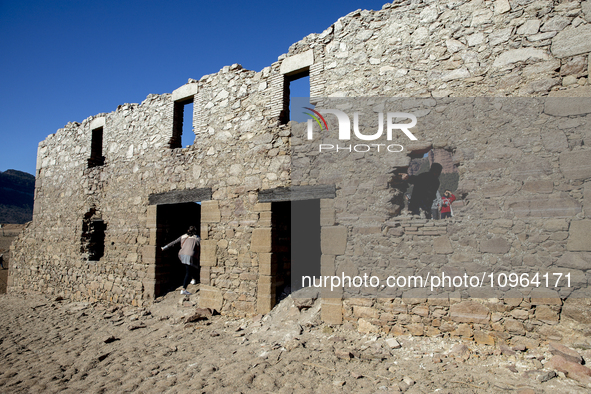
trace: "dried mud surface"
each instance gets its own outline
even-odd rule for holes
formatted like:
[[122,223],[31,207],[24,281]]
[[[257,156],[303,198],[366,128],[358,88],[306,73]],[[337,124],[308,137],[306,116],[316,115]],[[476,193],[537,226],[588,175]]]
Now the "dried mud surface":
[[491,347],[438,338],[398,337],[401,348],[391,348],[386,337],[362,335],[345,327],[331,327],[320,323],[318,305],[299,311],[289,296],[269,315],[252,319],[238,319],[222,316],[212,316],[203,321],[195,313],[198,294],[184,298],[173,291],[148,308],[116,307],[101,304],[77,303],[35,295],[8,294],[0,296],[0,392],[5,393],[126,393],[330,393],[347,392],[366,393],[389,392],[426,393],[582,393],[590,390],[563,376],[551,377],[555,374],[542,366],[550,356],[547,346],[506,355]]

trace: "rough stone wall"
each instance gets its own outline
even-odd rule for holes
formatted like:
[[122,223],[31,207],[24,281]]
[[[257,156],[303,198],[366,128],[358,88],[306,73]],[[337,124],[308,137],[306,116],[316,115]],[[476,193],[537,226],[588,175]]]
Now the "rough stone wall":
[[[12,291],[31,289],[73,298],[140,304],[152,301],[158,273],[158,214],[150,199],[153,194],[211,189],[211,200],[202,202],[201,235],[203,239],[201,267],[202,303],[228,313],[264,313],[273,306],[275,270],[271,250],[271,205],[259,202],[259,192],[288,186],[335,185],[336,197],[321,199],[323,251],[322,270],[326,275],[378,263],[384,275],[392,267],[404,266],[414,273],[429,265],[436,268],[492,264],[500,267],[557,265],[578,270],[578,277],[589,281],[589,207],[590,195],[588,111],[586,106],[572,102],[560,110],[564,121],[545,118],[543,102],[535,113],[538,123],[514,124],[502,134],[474,126],[468,134],[457,134],[446,119],[425,116],[413,130],[419,138],[419,145],[404,144],[408,153],[436,147],[452,150],[460,171],[462,201],[456,202],[457,218],[444,226],[392,217],[398,212],[387,204],[401,195],[394,173],[405,169],[411,157],[402,155],[383,165],[381,176],[364,183],[335,172],[323,178],[293,172],[301,167],[291,149],[298,146],[300,137],[281,120],[287,76],[304,71],[310,73],[311,95],[320,106],[337,97],[416,97],[428,99],[419,105],[413,102],[403,109],[408,112],[425,108],[467,121],[475,114],[474,100],[448,106],[445,97],[524,96],[591,96],[587,82],[591,44],[591,7],[588,2],[500,1],[403,1],[385,5],[381,11],[356,11],[338,20],[321,34],[311,34],[295,44],[273,64],[256,73],[233,65],[180,87],[171,94],[151,95],[141,104],[125,104],[112,113],[93,116],[80,123],[70,123],[39,144],[34,221],[14,245],[9,285]],[[325,297],[322,315],[328,322],[352,321],[365,331],[377,329],[418,331],[443,332],[510,332],[514,320],[544,336],[543,326],[566,317],[588,324],[588,304],[577,298],[569,308],[559,296],[540,307],[526,295],[515,305],[498,298],[495,302],[455,301],[454,295],[424,304],[421,297],[388,299],[346,298],[332,294]],[[84,261],[79,250],[83,216],[93,208],[105,224],[105,255],[97,262]],[[170,149],[175,101],[193,99],[195,143],[188,148]],[[104,165],[88,169],[92,129],[103,127]],[[477,318],[454,318],[456,308],[466,307]]]
[[[290,132],[286,127],[269,130],[270,125],[277,126],[277,119],[268,116],[270,105],[259,105],[267,100],[270,67],[259,73],[243,70],[238,64],[179,88],[179,94],[151,95],[140,105],[126,104],[113,113],[97,115],[79,124],[71,123],[40,143],[34,226],[34,230],[26,237],[34,252],[27,256],[28,265],[15,268],[14,286],[58,293],[78,298],[104,299],[119,302],[141,303],[150,297],[150,288],[153,284],[155,234],[151,238],[148,222],[148,196],[158,193],[206,187],[211,188],[219,218],[204,217],[202,229],[205,250],[219,251],[218,259],[230,267],[239,266],[246,261],[249,271],[253,265],[247,251],[251,228],[258,218],[258,213],[252,213],[257,190],[285,185],[289,175],[288,137]],[[197,142],[189,149],[168,149],[172,133],[174,95],[183,96],[196,90],[195,101],[205,105],[195,106],[194,127]],[[80,261],[80,238],[83,217],[93,207],[106,224],[106,254],[100,263]],[[243,270],[216,266],[203,269],[204,283],[211,276],[221,289],[242,288],[241,292],[254,299],[255,289],[236,282]],[[90,153],[92,122],[100,118],[103,129],[103,154],[106,158],[104,166],[86,168]]]
[[[112,114],[100,114],[81,123],[70,123],[39,144],[36,196],[33,225],[25,239],[28,245],[34,246],[34,253],[27,255],[25,268],[17,264],[15,272],[22,268],[30,288],[44,291],[71,294],[81,297],[104,298],[104,294],[110,293],[109,298],[116,302],[131,302],[142,298],[142,276],[145,272],[139,256],[141,247],[147,244],[148,236],[145,224],[146,207],[142,205],[144,201],[139,195],[125,191],[129,183],[141,184],[142,176],[153,177],[152,169],[143,158],[151,152],[165,145],[170,137],[166,126],[171,122],[164,117],[167,102],[171,101],[169,95],[161,96],[151,95],[141,105],[127,104],[121,106]],[[106,245],[116,244],[116,248],[106,248],[105,260],[110,264],[97,264],[82,262],[80,254],[80,241],[83,217],[92,208],[96,208],[108,226],[105,241]],[[96,118],[104,128],[103,152],[114,172],[102,171],[103,167],[87,168],[91,142],[91,125]],[[141,165],[145,170],[141,173],[137,173]],[[22,249],[17,248],[17,253],[23,253]]]
[[[427,278],[434,275],[480,277],[501,273],[533,276],[547,274],[554,278],[548,285],[492,286],[446,286],[432,290],[419,287],[347,286],[330,291],[323,287],[325,320],[335,323],[354,322],[362,332],[392,331],[397,334],[430,335],[455,335],[487,343],[511,338],[532,341],[563,335],[552,326],[573,320],[582,325],[589,325],[589,286],[591,259],[588,231],[590,224],[585,189],[591,175],[588,125],[591,108],[589,99],[550,98],[468,98],[386,100],[385,107],[419,113],[417,138],[435,142],[406,144],[408,154],[392,158],[392,153],[334,151],[318,154],[318,143],[349,145],[330,136],[296,145],[294,163],[305,163],[302,169],[294,165],[293,182],[334,183],[337,191],[332,208],[331,244],[347,245],[339,250],[323,248],[323,275],[341,277],[376,276],[383,285],[389,276]],[[453,204],[455,219],[434,221],[404,215],[396,216],[385,208],[383,196],[399,194],[404,184],[395,173],[406,170],[412,154],[433,148],[452,150],[460,175],[460,184],[456,193],[462,199]],[[555,286],[554,273],[570,274],[572,286]],[[334,108],[351,101],[333,99],[327,108]],[[575,115],[577,103],[585,102],[584,109]],[[370,107],[377,105],[378,100],[368,100]]]
[[[584,40],[590,29],[587,24],[591,10],[588,2],[516,1],[455,1],[449,2],[427,1],[404,1],[386,5],[378,12],[356,11],[342,18],[320,35],[312,34],[290,47],[289,55],[300,53],[312,48],[317,58],[322,59],[324,76],[327,81],[324,96],[359,96],[376,95],[396,97],[494,96],[505,95],[533,96],[546,94],[552,89],[561,86],[585,85],[588,72],[588,54],[591,48]],[[368,75],[372,80],[368,87]]]

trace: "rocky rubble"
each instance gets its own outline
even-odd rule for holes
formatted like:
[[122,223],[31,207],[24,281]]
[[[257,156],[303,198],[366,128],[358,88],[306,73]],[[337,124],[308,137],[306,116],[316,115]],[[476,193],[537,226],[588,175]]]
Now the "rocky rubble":
[[149,308],[109,307],[95,303],[72,302],[32,295],[25,297],[6,295],[0,297],[2,332],[0,336],[0,389],[4,392],[68,392],[92,391],[115,392],[153,392],[250,393],[258,392],[303,393],[329,392],[484,393],[507,391],[522,393],[583,393],[591,387],[582,379],[588,367],[565,359],[562,355],[583,359],[591,357],[590,349],[576,351],[557,343],[543,344],[534,348],[479,345],[470,341],[417,338],[409,336],[363,335],[348,329],[321,323],[317,304],[300,310],[289,296],[269,316],[250,319],[236,319],[213,315],[207,310],[198,310],[194,305],[198,296],[178,299],[177,293],[170,293]]

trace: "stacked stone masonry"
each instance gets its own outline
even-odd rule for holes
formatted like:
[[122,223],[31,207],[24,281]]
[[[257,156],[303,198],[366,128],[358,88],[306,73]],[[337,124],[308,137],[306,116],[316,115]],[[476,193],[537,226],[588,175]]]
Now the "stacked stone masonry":
[[[179,204],[200,201],[201,254],[199,303],[228,314],[247,315],[269,312],[277,300],[278,267],[273,248],[273,203],[259,200],[263,191],[322,186],[334,186],[334,197],[320,196],[321,275],[358,274],[361,266],[382,277],[395,270],[415,275],[429,268],[463,272],[488,266],[511,269],[568,267],[582,289],[591,281],[591,110],[585,98],[590,96],[591,2],[507,0],[483,1],[412,1],[391,2],[378,11],[354,11],[319,34],[311,34],[294,44],[276,62],[256,73],[235,64],[176,89],[172,94],[151,94],[140,104],[122,104],[113,112],[94,115],[79,123],[71,122],[38,144],[34,218],[13,245],[8,291],[38,291],[71,299],[145,305],[162,292],[167,273],[160,247],[170,219],[161,203],[150,203],[151,196],[163,195]],[[560,337],[563,325],[585,332],[591,322],[590,298],[566,294],[506,293],[501,297],[479,297],[478,291],[465,295],[451,288],[447,294],[432,298],[410,292],[383,297],[334,291],[322,293],[322,319],[331,324],[353,323],[360,331],[459,336],[487,344],[498,340],[529,341]],[[321,177],[313,171],[299,173],[301,160],[318,160],[295,133],[299,128],[282,120],[290,74],[310,73],[310,95],[315,103],[345,97],[389,97],[421,100],[416,109],[431,111],[415,128],[419,141],[365,182],[348,176],[349,168],[328,158]],[[403,216],[390,202],[402,199],[395,174],[406,170],[411,158],[432,148],[451,151],[461,177],[452,220],[437,222]],[[476,124],[497,121],[489,109],[467,130],[455,134],[452,123],[429,123],[429,119],[457,116],[467,122],[479,111],[479,97],[533,98],[533,124],[509,123],[513,131],[500,133]],[[171,149],[175,126],[175,103],[193,102],[194,145]],[[104,223],[104,253],[97,262],[80,252],[85,217]],[[102,165],[90,166],[93,130],[102,129]],[[508,102],[494,103],[489,105],[510,113]]]

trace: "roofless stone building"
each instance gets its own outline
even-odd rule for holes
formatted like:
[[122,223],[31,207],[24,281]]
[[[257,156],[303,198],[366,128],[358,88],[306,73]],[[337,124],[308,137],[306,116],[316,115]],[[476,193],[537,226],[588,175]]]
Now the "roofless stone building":
[[[353,11],[319,34],[311,34],[295,44],[275,62],[257,73],[235,64],[181,86],[169,94],[151,94],[140,104],[123,104],[113,111],[68,124],[39,143],[34,218],[13,246],[8,291],[38,291],[71,299],[145,305],[177,284],[175,252],[161,252],[159,248],[197,222],[201,226],[200,305],[243,316],[269,312],[298,271],[292,236],[312,250],[317,275],[354,276],[366,273],[383,281],[389,276],[474,275],[488,280],[490,274],[527,274],[528,282],[501,288],[497,276],[490,277],[495,286],[466,286],[450,282],[433,296],[422,292],[431,288],[398,288],[387,294],[374,287],[322,290],[322,318],[329,323],[353,322],[360,330],[470,337],[484,344],[513,336],[524,341],[559,336],[564,322],[583,329],[591,323],[588,283],[591,278],[591,148],[589,66],[591,47],[591,2],[508,0],[482,1],[411,1],[388,3],[379,11]],[[403,146],[403,152],[378,152],[366,140],[339,141],[336,134],[307,140],[306,125],[289,122],[289,85],[303,76],[309,76],[311,101],[318,107],[355,111],[353,98],[361,98],[374,115],[382,111],[386,125],[389,112],[415,115],[414,142],[395,128],[392,141],[379,141]],[[398,174],[432,148],[450,153],[460,177],[453,220],[431,221],[400,215],[405,187]],[[182,148],[183,118],[186,103],[193,103],[194,145]],[[570,274],[571,286],[531,285],[535,275]],[[349,146],[341,151],[319,151],[320,144]],[[336,130],[336,118],[325,113],[329,130]],[[289,231],[295,219],[304,231]],[[303,215],[290,216],[294,207]]]

